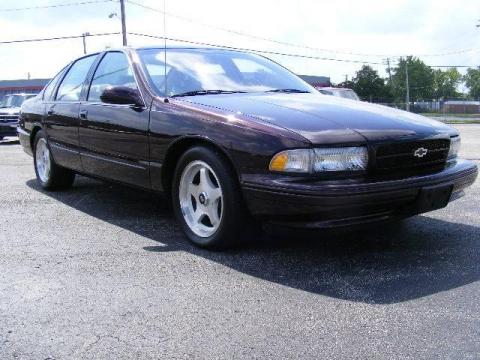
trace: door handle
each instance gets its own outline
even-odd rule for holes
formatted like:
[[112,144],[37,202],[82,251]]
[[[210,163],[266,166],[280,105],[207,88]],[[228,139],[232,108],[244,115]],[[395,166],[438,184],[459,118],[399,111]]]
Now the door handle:
[[86,110],[81,110],[79,114],[80,118],[83,119],[87,119],[87,117],[88,111]]

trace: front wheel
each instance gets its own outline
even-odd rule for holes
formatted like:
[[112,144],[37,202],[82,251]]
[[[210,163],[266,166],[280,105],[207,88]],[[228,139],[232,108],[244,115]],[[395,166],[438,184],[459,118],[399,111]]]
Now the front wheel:
[[195,147],[186,151],[180,159],[175,171],[172,192],[173,207],[176,216],[186,235],[194,244],[206,248],[225,248],[233,245],[239,240],[247,217],[236,175],[227,160],[219,153],[209,148],[203,147]]
[[60,166],[55,163],[52,156],[43,131],[37,131],[34,142],[34,164],[37,180],[41,187],[47,190],[55,190],[68,188],[73,184],[75,176],[75,172]]

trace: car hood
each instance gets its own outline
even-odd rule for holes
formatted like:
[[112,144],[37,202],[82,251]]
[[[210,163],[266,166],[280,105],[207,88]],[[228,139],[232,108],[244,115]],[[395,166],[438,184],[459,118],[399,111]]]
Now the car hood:
[[381,141],[403,138],[409,139],[457,135],[456,130],[442,123],[411,113],[384,106],[319,94],[284,94],[254,93],[256,94],[232,94],[186,97],[181,100],[204,107],[214,108],[279,126],[299,134],[314,144],[328,144],[348,142]]
[[20,107],[9,107],[7,108],[0,108],[0,114],[5,115],[18,115],[20,111]]

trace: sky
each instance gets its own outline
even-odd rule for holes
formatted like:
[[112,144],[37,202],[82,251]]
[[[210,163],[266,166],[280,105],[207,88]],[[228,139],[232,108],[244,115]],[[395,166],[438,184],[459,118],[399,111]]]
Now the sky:
[[[360,1],[346,0],[325,1],[321,0],[244,0],[240,1],[222,0],[166,0],[166,36],[171,38],[259,50],[357,62],[310,59],[280,55],[266,55],[298,74],[329,76],[335,84],[352,77],[363,63],[368,63],[383,76],[386,76],[384,61],[388,56],[393,66],[399,56],[411,55],[418,56],[429,65],[459,65],[480,66],[480,28],[476,27],[480,19],[480,0],[364,0]],[[91,0],[0,0],[0,41],[78,35],[87,32],[94,33],[117,32],[121,29],[120,18],[111,13],[120,15],[119,1],[111,1],[43,9],[8,11],[12,9],[83,2]],[[50,78],[71,60],[83,54],[83,47],[81,38],[55,41],[8,44],[0,44],[0,79],[8,79],[33,78]],[[127,31],[160,36],[164,34],[163,0],[134,0],[138,4],[160,10],[154,11],[126,2]],[[91,52],[121,46],[121,35],[87,38],[87,51]],[[129,35],[128,44],[134,46],[163,44],[162,40]],[[167,44],[179,45],[170,40]]]

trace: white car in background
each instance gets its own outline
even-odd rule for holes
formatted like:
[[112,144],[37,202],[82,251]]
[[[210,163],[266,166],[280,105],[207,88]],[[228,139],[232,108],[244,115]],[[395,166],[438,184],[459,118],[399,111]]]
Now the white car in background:
[[360,101],[360,99],[354,90],[346,88],[323,87],[322,87],[321,88],[317,88],[317,90],[321,93],[326,95],[330,95],[353,100]]

